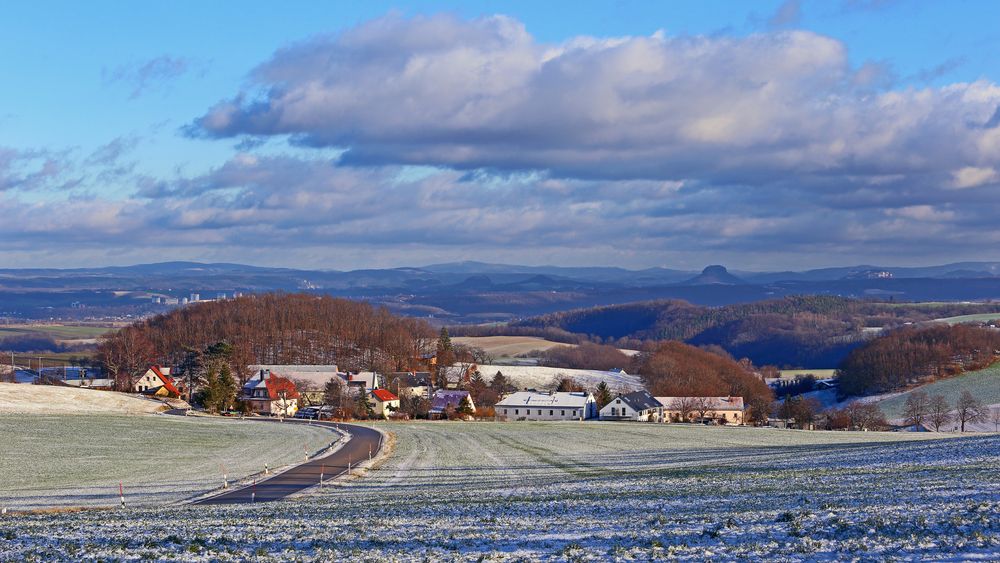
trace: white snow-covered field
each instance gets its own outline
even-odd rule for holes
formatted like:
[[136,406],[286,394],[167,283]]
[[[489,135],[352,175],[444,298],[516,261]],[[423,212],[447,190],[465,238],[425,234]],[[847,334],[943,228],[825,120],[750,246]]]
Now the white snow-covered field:
[[644,385],[640,376],[625,373],[595,370],[589,370],[536,366],[479,365],[479,370],[487,381],[491,381],[497,371],[501,372],[519,388],[531,388],[544,389],[554,387],[559,379],[566,377],[571,378],[590,390],[597,386],[600,382],[605,381],[613,391],[632,389],[643,389]]
[[135,504],[160,504],[181,500],[222,486],[224,470],[230,480],[242,478],[263,470],[264,462],[271,468],[304,461],[306,451],[311,454],[326,447],[338,437],[328,429],[300,424],[159,415],[133,416],[99,415],[0,415],[0,508],[15,510],[85,506],[113,506],[118,503],[119,481],[123,481],[127,502]]
[[152,413],[168,408],[160,401],[117,392],[58,386],[0,383],[0,414],[21,413],[51,414],[68,413],[107,413],[130,414]]
[[926,435],[828,432],[615,423],[555,423],[401,423],[380,425],[397,436],[396,450],[386,463],[363,478],[303,498],[277,503],[223,507],[165,507],[77,513],[0,516],[0,559],[78,560],[87,558],[216,561],[310,560],[393,561],[642,561],[664,559],[693,560],[920,560],[993,559],[1000,554],[1000,436],[930,439]]

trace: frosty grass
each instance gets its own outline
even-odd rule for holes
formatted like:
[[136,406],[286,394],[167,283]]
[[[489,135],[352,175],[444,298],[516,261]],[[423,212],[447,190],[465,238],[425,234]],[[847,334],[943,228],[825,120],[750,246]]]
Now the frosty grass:
[[340,436],[328,429],[312,426],[255,421],[225,420],[160,415],[121,416],[105,415],[0,415],[0,509],[17,510],[74,506],[111,506],[119,504],[119,481],[123,482],[127,503],[161,505],[186,499],[222,485],[224,476],[232,480],[263,471],[266,462],[270,469],[303,461],[306,453],[311,454],[328,446]]
[[927,435],[826,432],[617,423],[440,423],[381,424],[396,436],[396,449],[388,461],[362,478],[290,501],[248,506],[135,508],[55,514],[9,514],[0,518],[0,560],[125,559],[228,561],[287,560],[381,561],[470,560],[642,561],[660,559],[715,560],[943,560],[1000,558],[1000,436],[927,439]]

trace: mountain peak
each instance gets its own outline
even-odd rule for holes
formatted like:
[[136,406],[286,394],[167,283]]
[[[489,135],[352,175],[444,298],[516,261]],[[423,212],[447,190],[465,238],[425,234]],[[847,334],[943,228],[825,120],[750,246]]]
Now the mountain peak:
[[703,269],[701,274],[684,282],[683,285],[710,285],[714,284],[723,285],[738,285],[745,284],[745,281],[732,274],[722,265],[709,265]]

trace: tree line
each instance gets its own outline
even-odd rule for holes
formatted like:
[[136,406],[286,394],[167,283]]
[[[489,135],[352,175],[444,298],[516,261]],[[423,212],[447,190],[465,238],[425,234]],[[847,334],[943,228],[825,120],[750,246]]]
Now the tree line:
[[889,392],[913,385],[986,367],[995,361],[1000,354],[1000,331],[975,326],[942,324],[928,327],[906,327],[885,334],[852,351],[838,367],[840,393],[847,396]]

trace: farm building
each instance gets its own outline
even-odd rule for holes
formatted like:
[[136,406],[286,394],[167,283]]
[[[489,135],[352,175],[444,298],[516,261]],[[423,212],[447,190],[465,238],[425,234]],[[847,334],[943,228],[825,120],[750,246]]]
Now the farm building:
[[276,365],[278,364],[266,365],[262,364],[248,366],[249,373],[256,374],[262,370],[266,370],[272,373],[278,373],[287,378],[295,381],[308,382],[313,388],[322,389],[329,380],[334,377],[343,377],[343,374],[339,372],[337,364],[319,365]]
[[262,370],[244,384],[239,400],[247,402],[253,412],[260,414],[282,416],[293,416],[298,409],[297,400],[300,395],[293,382],[286,378],[274,374],[267,370]]
[[400,399],[396,395],[385,389],[375,389],[369,393],[368,399],[372,406],[376,417],[386,418],[398,409],[400,405]]
[[596,402],[592,394],[585,392],[546,392],[522,391],[508,395],[495,405],[496,415],[510,420],[583,420],[595,417],[597,412]]
[[660,421],[661,416],[662,404],[648,392],[643,390],[622,395],[614,399],[600,410],[600,420],[620,420],[656,422]]
[[663,422],[680,422],[711,421],[721,424],[740,425],[744,424],[745,412],[743,397],[655,397],[663,405],[662,414]]
[[398,396],[403,397],[407,397],[429,399],[431,395],[432,385],[432,377],[430,372],[394,372],[389,378],[388,388],[395,389]]
[[433,395],[431,401],[431,407],[428,413],[433,417],[442,417],[447,415],[451,411],[459,411],[464,407],[471,411],[475,411],[475,406],[469,392],[460,390],[446,390],[438,389]]
[[180,391],[176,386],[171,376],[171,369],[164,367],[154,365],[149,367],[145,373],[137,379],[133,385],[133,391],[147,395],[167,397],[180,397]]

